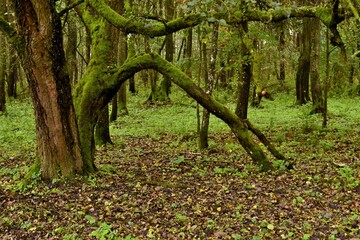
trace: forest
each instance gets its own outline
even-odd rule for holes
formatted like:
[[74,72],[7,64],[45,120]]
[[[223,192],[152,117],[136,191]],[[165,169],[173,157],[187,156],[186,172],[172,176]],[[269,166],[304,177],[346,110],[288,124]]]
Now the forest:
[[274,239],[359,239],[360,233],[360,2],[356,0],[143,0],[1,0],[0,5],[0,180],[0,238],[5,239]]

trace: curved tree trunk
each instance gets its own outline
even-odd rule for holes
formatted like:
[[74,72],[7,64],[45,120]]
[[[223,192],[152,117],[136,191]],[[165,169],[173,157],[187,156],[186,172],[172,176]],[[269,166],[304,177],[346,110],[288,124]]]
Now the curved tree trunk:
[[139,55],[127,60],[127,62],[113,75],[109,81],[113,87],[108,89],[107,94],[113,92],[127,79],[132,76],[137,72],[144,69],[154,69],[158,71],[169,78],[182,89],[211,113],[224,121],[231,129],[242,146],[251,157],[255,163],[259,164],[263,170],[267,170],[271,169],[271,164],[262,150],[261,147],[252,140],[251,133],[248,128],[246,123],[245,123],[233,112],[220,103],[215,100],[212,96],[208,94],[199,87],[183,72],[173,65],[162,58],[158,54],[152,53],[154,54],[145,54]]
[[59,171],[64,177],[69,177],[77,173],[83,173],[83,162],[74,108],[72,104],[70,78],[66,71],[66,63],[62,40],[61,20],[55,11],[55,4],[46,0],[39,0],[35,2],[28,0],[15,0],[15,10],[20,41],[14,42],[23,65],[29,84],[35,113],[38,157],[40,163],[42,178],[49,179],[57,178]]

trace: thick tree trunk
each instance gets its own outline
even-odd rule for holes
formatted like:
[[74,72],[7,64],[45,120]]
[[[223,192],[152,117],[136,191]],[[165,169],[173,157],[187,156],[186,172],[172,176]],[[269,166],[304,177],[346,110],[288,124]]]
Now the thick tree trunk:
[[55,4],[46,0],[39,0],[35,1],[25,0],[15,0],[15,11],[17,20],[18,32],[21,39],[21,43],[15,42],[20,57],[28,80],[35,112],[38,158],[40,162],[41,174],[44,179],[50,179],[57,178],[59,173],[67,178],[77,173],[84,173],[83,160],[81,152],[78,131],[73,104],[72,105],[70,78],[66,71],[66,64],[62,41],[61,21],[55,10]]

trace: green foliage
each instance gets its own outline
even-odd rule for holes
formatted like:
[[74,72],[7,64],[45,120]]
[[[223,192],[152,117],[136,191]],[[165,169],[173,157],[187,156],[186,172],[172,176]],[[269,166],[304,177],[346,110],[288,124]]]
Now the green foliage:
[[360,184],[360,179],[355,177],[355,176],[359,176],[359,173],[355,172],[357,171],[351,167],[347,165],[345,165],[337,170],[337,172],[339,175],[340,179],[340,183],[346,187],[352,189],[350,188],[355,188],[359,186]]

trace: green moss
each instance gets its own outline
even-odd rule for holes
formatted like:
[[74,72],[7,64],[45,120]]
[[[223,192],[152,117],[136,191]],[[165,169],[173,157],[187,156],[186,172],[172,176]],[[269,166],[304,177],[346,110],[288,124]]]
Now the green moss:
[[330,10],[324,8],[320,8],[315,11],[315,15],[327,26],[329,26],[332,20],[332,14]]

